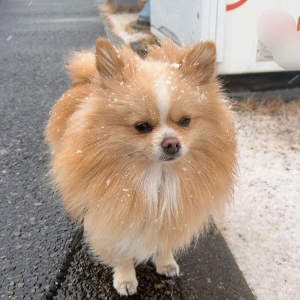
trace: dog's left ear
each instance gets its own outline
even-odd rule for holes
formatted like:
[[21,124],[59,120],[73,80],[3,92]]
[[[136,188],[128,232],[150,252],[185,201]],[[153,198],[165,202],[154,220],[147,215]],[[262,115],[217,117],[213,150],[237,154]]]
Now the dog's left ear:
[[110,79],[115,78],[121,76],[123,68],[124,68],[124,62],[118,53],[116,49],[110,41],[106,39],[98,39],[96,43],[96,67],[101,76],[105,78],[106,79]]
[[188,49],[184,56],[182,60],[180,69],[186,77],[190,77],[192,81],[195,85],[204,84],[211,82],[215,78],[216,74],[216,47],[214,43],[210,41],[206,41],[195,45]]

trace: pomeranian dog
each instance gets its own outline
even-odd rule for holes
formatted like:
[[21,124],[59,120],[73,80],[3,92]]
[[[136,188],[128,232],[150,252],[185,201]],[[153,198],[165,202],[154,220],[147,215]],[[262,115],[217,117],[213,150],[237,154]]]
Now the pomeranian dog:
[[84,220],[85,235],[93,251],[102,262],[112,267],[114,271],[113,285],[120,295],[131,295],[136,293],[138,285],[134,265],[152,258],[158,273],[168,276],[179,276],[179,268],[173,256],[176,252],[187,247],[193,238],[198,235],[213,215],[223,210],[225,204],[231,199],[235,177],[236,157],[236,142],[233,116],[227,105],[216,78],[216,49],[213,42],[202,42],[193,46],[177,48],[170,40],[162,41],[161,45],[150,48],[148,58],[142,59],[129,48],[123,47],[118,50],[107,39],[98,39],[95,52],[75,53],[68,64],[68,69],[73,82],[72,86],[54,106],[46,131],[46,137],[52,149],[52,171],[55,182],[62,195],[65,208],[76,221]]

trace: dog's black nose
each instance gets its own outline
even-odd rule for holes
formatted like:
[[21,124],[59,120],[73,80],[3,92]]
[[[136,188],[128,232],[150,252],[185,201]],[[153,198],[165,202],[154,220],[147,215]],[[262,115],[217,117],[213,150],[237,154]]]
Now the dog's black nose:
[[176,138],[166,138],[162,143],[162,145],[163,151],[167,154],[173,155],[180,151],[181,146],[180,141]]

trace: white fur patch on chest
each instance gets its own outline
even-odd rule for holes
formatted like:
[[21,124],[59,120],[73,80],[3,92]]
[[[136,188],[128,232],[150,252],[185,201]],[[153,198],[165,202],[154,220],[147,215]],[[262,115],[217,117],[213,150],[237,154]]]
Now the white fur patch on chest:
[[[158,162],[152,166],[152,167],[145,171],[142,177],[142,182],[144,193],[144,197],[148,204],[151,212],[157,212],[161,214],[168,212],[176,213],[178,209],[178,198],[180,195],[180,181],[177,174],[174,174],[166,164]],[[160,208],[161,212],[158,212],[158,208]]]

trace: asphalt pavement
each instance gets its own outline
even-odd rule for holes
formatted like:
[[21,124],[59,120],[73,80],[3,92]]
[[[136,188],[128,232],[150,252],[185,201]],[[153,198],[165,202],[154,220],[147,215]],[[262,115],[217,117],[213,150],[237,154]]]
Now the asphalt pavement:
[[[96,0],[0,0],[0,198],[1,217],[0,222],[0,299],[40,299],[56,272],[66,250],[75,227],[63,210],[59,196],[52,188],[48,177],[49,151],[44,141],[44,130],[51,108],[70,85],[64,69],[64,64],[70,52],[92,47],[99,36],[105,36],[104,24],[99,15]],[[216,232],[210,232],[199,240],[197,244],[191,247],[190,251],[179,258],[182,276],[177,279],[170,279],[157,275],[150,263],[138,267],[139,288],[138,295],[129,298],[136,299],[170,299],[249,300],[254,298],[222,236]],[[103,267],[89,254],[88,246],[83,243],[83,247],[77,255],[67,278],[57,299],[120,299],[112,288],[111,270]]]
[[52,276],[73,231],[73,226],[61,207],[59,198],[52,189],[47,176],[49,159],[49,152],[44,140],[44,129],[51,109],[55,102],[70,85],[64,69],[65,60],[72,51],[93,47],[97,38],[104,35],[104,26],[100,19],[96,1],[92,0],[6,0],[0,0],[0,196],[0,209],[1,213],[0,224],[0,299],[38,299]]

